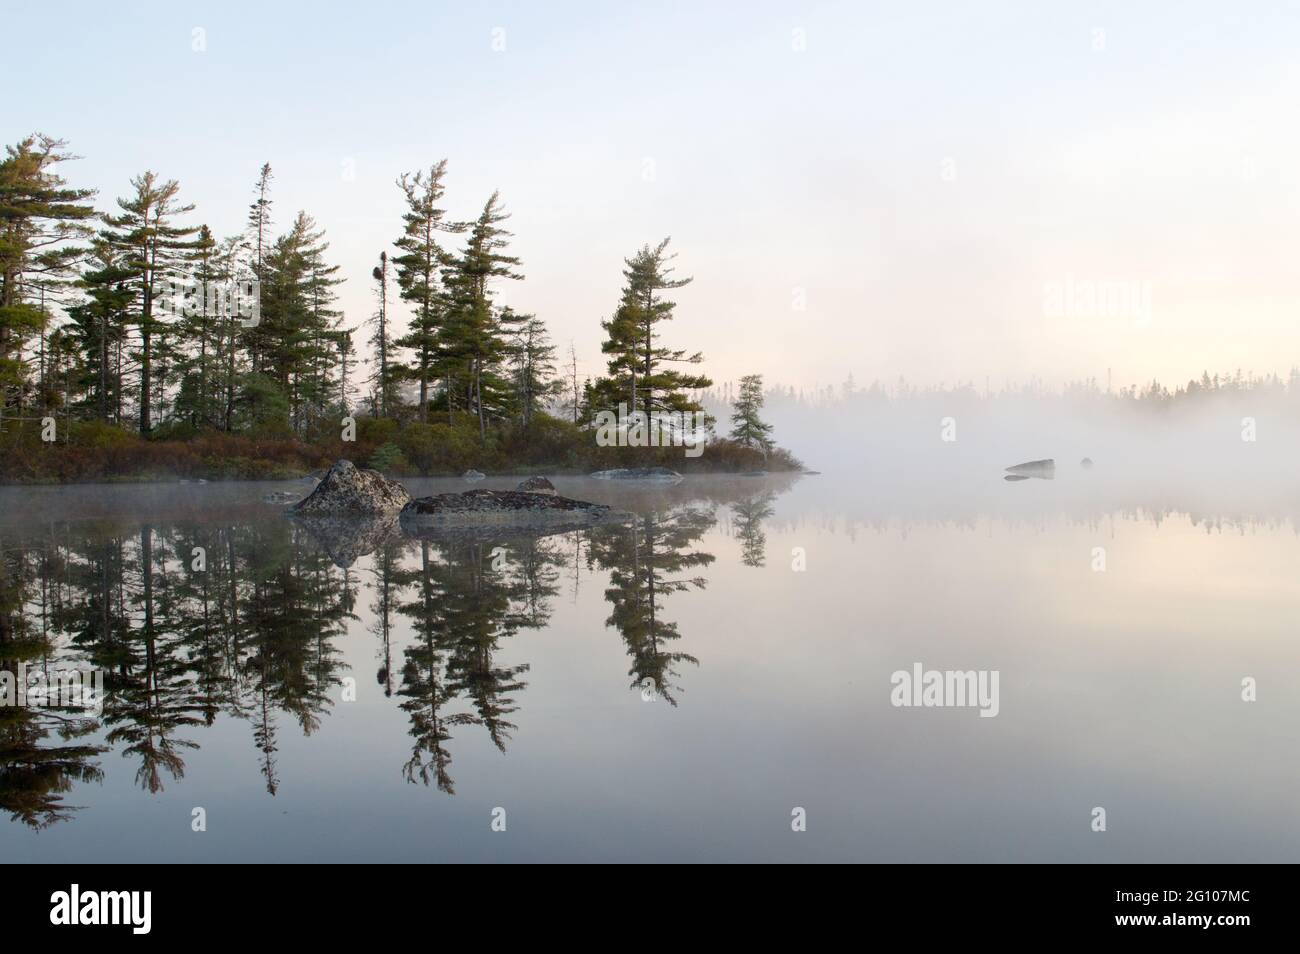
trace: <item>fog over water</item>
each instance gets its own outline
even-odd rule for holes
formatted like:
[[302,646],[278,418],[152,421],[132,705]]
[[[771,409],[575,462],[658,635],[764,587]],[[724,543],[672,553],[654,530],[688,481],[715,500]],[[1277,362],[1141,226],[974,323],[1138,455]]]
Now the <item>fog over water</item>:
[[[82,738],[65,742],[33,716],[9,728],[0,757],[0,852],[16,860],[279,860],[704,859],[1252,861],[1294,858],[1300,835],[1290,804],[1300,779],[1293,749],[1300,657],[1292,625],[1300,610],[1299,546],[1279,421],[1260,411],[1257,442],[1242,442],[1237,408],[1118,438],[1097,422],[1059,421],[1050,410],[980,415],[978,400],[943,415],[940,401],[901,415],[849,416],[779,432],[820,476],[692,477],[665,488],[556,477],[559,492],[636,512],[631,524],[542,537],[507,533],[489,540],[418,539],[391,532],[323,540],[261,501],[291,483],[0,489],[6,656],[49,665],[92,662],[110,671],[104,718]],[[892,706],[891,675],[920,664],[926,669],[999,672],[997,717],[973,709]],[[1056,479],[1004,482],[1006,465],[1055,455]],[[461,480],[411,480],[413,494],[464,489]],[[957,441],[940,441],[940,417],[957,417]],[[206,573],[189,570],[193,546],[207,549]],[[53,761],[33,754],[70,745],[86,747]],[[1258,702],[1242,701],[1244,677],[1258,680]],[[193,808],[206,810],[207,832],[190,831]],[[507,810],[507,832],[491,831],[493,809]],[[1107,811],[1107,832],[1090,830],[1095,807]],[[791,832],[793,809],[806,811],[807,832]],[[39,630],[52,648],[32,651]]]

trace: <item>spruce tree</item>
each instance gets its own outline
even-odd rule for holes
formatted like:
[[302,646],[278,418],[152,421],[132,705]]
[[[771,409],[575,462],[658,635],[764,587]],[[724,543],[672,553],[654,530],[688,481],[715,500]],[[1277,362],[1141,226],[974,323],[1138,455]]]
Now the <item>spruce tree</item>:
[[747,447],[761,451],[765,460],[773,445],[771,438],[772,426],[762,421],[760,415],[764,400],[762,381],[761,375],[745,375],[741,378],[739,392],[733,406],[731,439],[736,441]]
[[451,302],[441,280],[442,269],[450,264],[450,257],[439,243],[438,235],[464,231],[464,224],[445,221],[445,210],[437,205],[445,192],[443,182],[448,162],[444,159],[431,167],[427,173],[403,174],[398,181],[407,203],[403,235],[394,243],[403,252],[393,258],[401,297],[412,306],[413,312],[407,335],[397,341],[396,346],[410,349],[413,353],[410,375],[417,381],[419,389],[418,408],[419,419],[423,424],[427,419],[430,386],[441,377],[445,378],[449,400],[452,386],[448,372],[439,362],[439,337]]
[[166,274],[186,273],[193,245],[190,238],[198,229],[174,224],[175,219],[192,211],[195,206],[179,204],[179,184],[174,180],[162,180],[151,170],[131,179],[133,194],[117,200],[121,214],[104,216],[104,239],[123,256],[123,265],[133,273],[130,282],[137,292],[131,318],[138,328],[140,343],[138,356],[140,381],[138,399],[140,434],[149,434],[153,425],[152,407],[160,398],[154,391],[164,383],[161,376],[155,380],[153,364],[156,338],[165,338],[165,325],[155,318],[155,297]]
[[335,353],[330,341],[341,313],[333,308],[338,267],[327,264],[325,257],[328,247],[323,232],[306,212],[299,212],[289,231],[277,239],[263,260],[261,321],[257,329],[264,366],[263,379],[272,381],[288,403],[293,430],[302,433],[309,419],[315,420],[322,411],[327,396],[329,368]]

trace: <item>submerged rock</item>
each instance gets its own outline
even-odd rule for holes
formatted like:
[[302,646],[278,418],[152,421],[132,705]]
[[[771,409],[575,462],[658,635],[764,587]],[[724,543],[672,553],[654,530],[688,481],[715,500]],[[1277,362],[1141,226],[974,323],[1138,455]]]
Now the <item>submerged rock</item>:
[[335,462],[310,495],[293,508],[294,514],[330,516],[369,514],[390,514],[398,511],[411,500],[409,492],[402,485],[385,477],[377,471],[358,468],[349,460],[340,460]]
[[519,483],[515,491],[522,492],[549,494],[556,494],[556,490],[554,486],[547,478],[540,476],[533,476]]
[[463,479],[467,481],[476,482],[484,479],[486,475],[474,469],[468,469],[463,475]]
[[626,480],[640,480],[669,481],[674,482],[682,480],[682,475],[668,468],[662,467],[641,467],[637,468],[625,468],[605,470],[592,473],[590,477],[597,479]]
[[1033,477],[1043,479],[1054,479],[1055,467],[1054,459],[1042,459],[1014,465],[1006,468],[1008,474],[1021,479]]
[[547,528],[553,531],[563,528],[578,528],[609,521],[621,521],[628,516],[605,505],[571,499],[554,494],[520,491],[497,491],[483,489],[435,495],[412,500],[401,510],[400,521],[403,530],[414,533],[429,529],[477,527],[499,529],[503,527],[518,528]]
[[263,502],[271,504],[285,504],[294,503],[301,499],[301,494],[296,491],[274,491],[266,494],[262,497]]

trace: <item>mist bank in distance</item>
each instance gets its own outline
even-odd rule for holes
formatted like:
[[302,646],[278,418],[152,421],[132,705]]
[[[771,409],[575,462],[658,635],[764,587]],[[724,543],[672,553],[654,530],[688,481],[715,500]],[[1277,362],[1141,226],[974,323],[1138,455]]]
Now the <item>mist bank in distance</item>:
[[[1208,377],[1172,392],[1158,385],[1109,393],[1091,384],[1050,392],[1035,388],[986,394],[972,387],[925,390],[846,387],[797,396],[777,388],[768,394],[766,412],[779,440],[822,477],[829,491],[842,485],[849,496],[871,493],[881,500],[894,498],[903,510],[922,500],[1001,501],[1016,493],[1037,495],[1063,503],[1092,501],[1125,508],[1153,504],[1191,510],[1201,507],[1224,513],[1247,513],[1256,502],[1294,499],[1300,483],[1300,373],[1285,378]],[[1004,482],[1006,467],[1048,458],[1055,460],[1054,481]],[[726,405],[716,399],[709,412],[716,414]]]

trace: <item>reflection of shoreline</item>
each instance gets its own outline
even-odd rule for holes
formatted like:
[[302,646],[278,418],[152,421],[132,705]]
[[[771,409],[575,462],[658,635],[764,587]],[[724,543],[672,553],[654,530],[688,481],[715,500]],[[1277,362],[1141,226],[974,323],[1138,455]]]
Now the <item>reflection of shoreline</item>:
[[[0,809],[30,824],[47,825],[73,816],[62,797],[79,783],[103,778],[98,756],[109,750],[135,764],[137,786],[152,795],[185,780],[186,760],[222,715],[252,735],[248,753],[271,797],[285,786],[278,755],[286,729],[310,736],[359,689],[347,675],[341,642],[361,636],[357,605],[367,606],[378,659],[378,690],[406,713],[412,745],[403,776],[454,793],[450,743],[457,727],[478,727],[504,752],[515,726],[530,663],[497,661],[509,640],[523,630],[547,627],[564,570],[572,565],[575,599],[583,573],[609,573],[604,595],[615,607],[608,622],[625,642],[635,686],[649,680],[660,697],[675,703],[677,664],[697,660],[673,647],[682,634],[662,614],[669,594],[706,585],[698,571],[715,559],[693,547],[716,522],[714,505],[665,507],[658,487],[654,493],[620,494],[640,508],[634,521],[589,528],[548,527],[535,532],[508,528],[430,538],[407,537],[389,520],[292,520],[263,506],[219,507],[199,518],[167,523],[149,509],[114,517],[98,514],[3,527],[0,574],[0,663],[7,671],[34,657],[53,667],[83,662],[106,672],[102,720],[78,720],[75,730],[99,743],[55,748],[40,743],[61,725],[38,725],[27,710],[0,714]],[[714,485],[702,496],[727,499],[732,493]]]
[[877,515],[846,513],[842,510],[789,513],[765,520],[766,530],[791,534],[810,527],[830,534],[867,532],[883,534],[929,528],[985,533],[991,527],[1010,532],[1040,532],[1052,525],[1093,529],[1114,524],[1143,524],[1158,528],[1165,524],[1184,520],[1192,526],[1208,533],[1235,533],[1265,531],[1284,531],[1300,535],[1300,507],[1293,515],[1264,517],[1219,514],[1213,515],[1190,510],[1143,508],[1106,510],[1078,508],[1068,511],[1057,508],[1035,513],[992,513],[973,510],[966,513],[885,514]]

